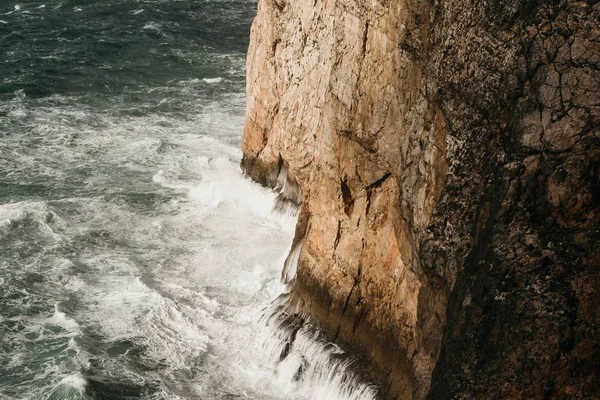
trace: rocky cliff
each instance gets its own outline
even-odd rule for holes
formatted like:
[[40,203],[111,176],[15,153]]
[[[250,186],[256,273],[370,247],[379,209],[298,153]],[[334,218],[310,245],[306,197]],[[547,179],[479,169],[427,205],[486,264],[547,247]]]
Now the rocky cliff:
[[248,56],[248,107],[243,139],[243,168],[251,177],[265,185],[282,187],[287,200],[301,205],[294,247],[299,261],[290,308],[318,319],[332,338],[354,349],[381,373],[388,392],[395,398],[600,398],[600,295],[600,4],[595,0],[582,1],[378,0],[259,0]]

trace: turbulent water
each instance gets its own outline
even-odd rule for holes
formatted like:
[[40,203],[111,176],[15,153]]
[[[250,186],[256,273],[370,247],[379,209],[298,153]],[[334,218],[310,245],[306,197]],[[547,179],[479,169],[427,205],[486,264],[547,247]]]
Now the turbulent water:
[[340,349],[321,341],[310,327],[291,332],[278,316],[271,316],[272,302],[286,289],[279,279],[290,246],[296,217],[271,211],[276,193],[260,188],[242,176],[238,166],[245,99],[244,63],[251,21],[256,11],[256,2],[245,0],[63,0],[3,2],[0,10],[0,399],[373,399],[373,389],[357,381]]

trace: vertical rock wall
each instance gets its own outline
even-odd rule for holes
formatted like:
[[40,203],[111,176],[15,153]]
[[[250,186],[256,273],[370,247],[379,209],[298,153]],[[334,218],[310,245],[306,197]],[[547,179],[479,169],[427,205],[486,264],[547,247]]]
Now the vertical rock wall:
[[569,398],[588,399],[600,397],[600,313],[597,304],[600,282],[600,41],[600,4],[595,1],[507,1],[440,5],[436,19],[436,33],[430,43],[432,51],[429,72],[436,77],[437,101],[452,128],[449,139],[457,144],[447,161],[453,165],[426,239],[422,242],[421,267],[453,279],[444,279],[453,285],[447,308],[447,319],[442,349],[433,377],[430,398]]
[[332,337],[352,347],[373,364],[396,398],[499,397],[590,396],[598,391],[598,314],[594,307],[599,281],[599,146],[600,104],[599,5],[594,2],[477,1],[367,0],[260,0],[248,55],[248,108],[243,140],[243,169],[256,180],[272,187],[285,170],[288,196],[302,204],[296,240],[302,241],[293,303],[319,320]]

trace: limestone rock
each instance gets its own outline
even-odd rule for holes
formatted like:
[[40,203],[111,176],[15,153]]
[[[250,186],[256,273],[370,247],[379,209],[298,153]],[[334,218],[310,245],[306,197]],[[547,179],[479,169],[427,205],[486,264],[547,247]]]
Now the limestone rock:
[[274,188],[283,175],[294,202],[302,202],[294,249],[299,249],[294,303],[319,320],[331,337],[353,348],[382,374],[386,392],[397,398],[592,398],[600,395],[599,314],[595,305],[600,279],[600,64],[600,2],[506,0],[502,2],[399,0],[316,0],[311,2],[259,0],[248,56],[248,106],[243,138],[243,169],[257,181]]

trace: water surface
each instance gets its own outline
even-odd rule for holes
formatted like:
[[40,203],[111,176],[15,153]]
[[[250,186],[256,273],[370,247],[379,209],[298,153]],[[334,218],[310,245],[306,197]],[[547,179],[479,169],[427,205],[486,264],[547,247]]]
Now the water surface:
[[244,0],[53,0],[4,2],[0,6],[0,338],[0,399],[371,399],[371,389],[354,381],[339,348],[321,341],[305,328],[282,358],[289,333],[268,322],[268,305],[286,289],[280,282],[281,267],[290,247],[296,217],[271,211],[275,194],[245,179],[238,168],[245,101],[245,54],[256,2]]

